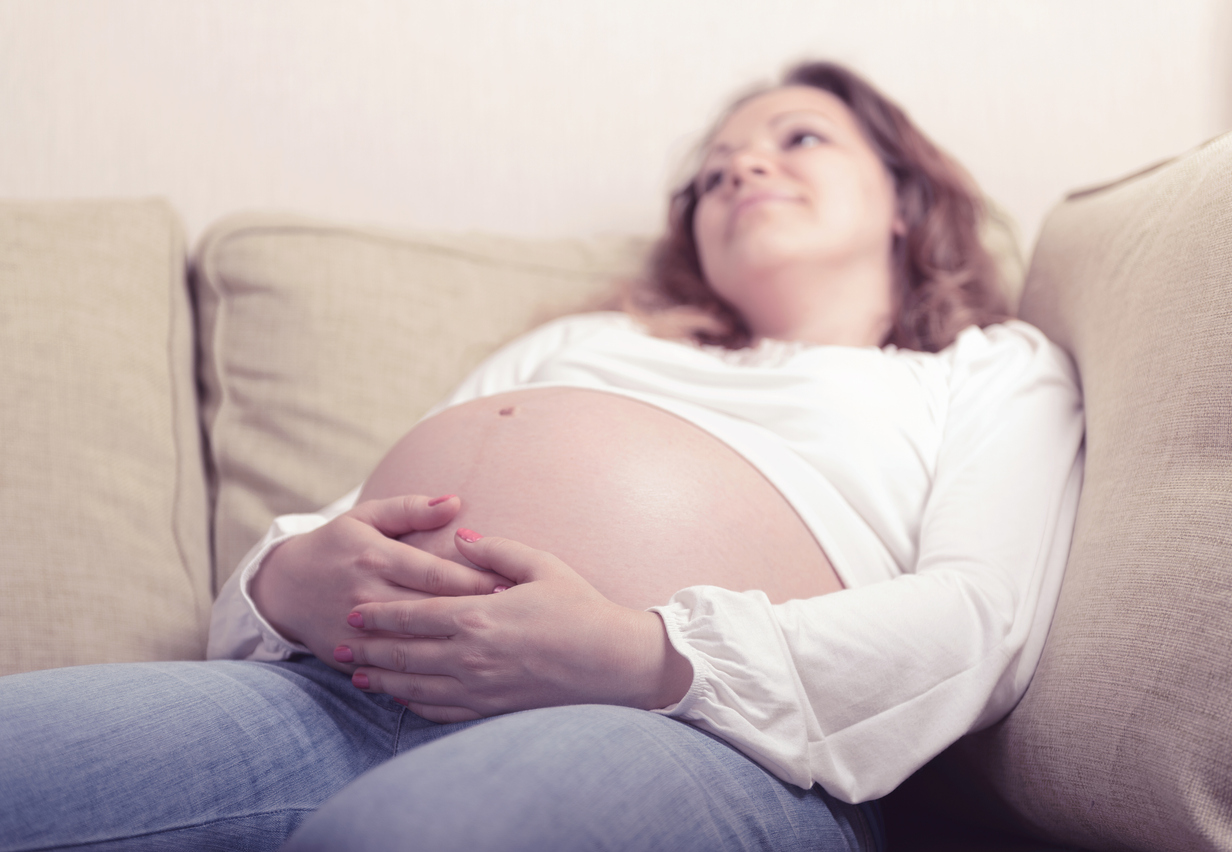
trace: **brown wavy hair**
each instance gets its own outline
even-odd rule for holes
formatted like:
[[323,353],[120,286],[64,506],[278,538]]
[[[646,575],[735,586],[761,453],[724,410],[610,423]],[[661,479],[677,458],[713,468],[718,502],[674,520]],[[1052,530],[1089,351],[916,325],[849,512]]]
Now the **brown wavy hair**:
[[[850,109],[866,137],[894,179],[899,213],[906,227],[904,235],[893,237],[892,258],[898,304],[894,325],[884,344],[933,353],[946,347],[969,325],[985,326],[1011,316],[994,260],[980,240],[980,228],[987,213],[980,193],[966,170],[929,140],[896,105],[857,74],[832,62],[809,62],[788,70],[779,86],[810,86],[836,95]],[[715,294],[703,276],[694,231],[694,216],[700,197],[695,176],[671,194],[667,233],[658,241],[650,257],[646,276],[626,300],[626,309],[644,318],[654,333],[737,349],[750,345],[752,333],[739,313]],[[737,100],[724,115],[724,119],[749,100],[770,90],[764,89]]]

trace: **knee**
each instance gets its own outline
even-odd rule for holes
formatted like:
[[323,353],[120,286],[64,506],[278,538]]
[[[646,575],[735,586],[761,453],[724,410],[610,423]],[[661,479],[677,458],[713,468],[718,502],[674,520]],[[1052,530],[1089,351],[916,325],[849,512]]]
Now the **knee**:
[[631,810],[653,820],[653,811],[671,800],[653,787],[664,782],[664,761],[676,767],[689,764],[672,741],[682,733],[686,741],[705,736],[673,719],[629,708],[590,705],[541,709],[495,718],[421,746],[366,773],[319,809],[293,837],[286,850],[373,849],[398,848],[400,838],[414,837],[417,850],[586,848],[620,833],[620,822]]

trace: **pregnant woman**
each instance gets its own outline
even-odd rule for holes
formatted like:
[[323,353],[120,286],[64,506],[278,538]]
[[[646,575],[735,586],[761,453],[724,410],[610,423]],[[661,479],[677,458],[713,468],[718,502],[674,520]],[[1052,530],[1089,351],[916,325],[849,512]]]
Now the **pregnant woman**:
[[393,448],[359,489],[318,514],[279,517],[215,603],[208,662],[93,666],[0,679],[0,849],[286,849],[290,850],[881,849],[877,799],[960,736],[1002,718],[1023,693],[1039,657],[1064,567],[1081,478],[1082,408],[1070,362],[1033,327],[1007,318],[990,259],[977,238],[982,209],[970,180],[877,91],[842,67],[819,62],[792,69],[781,85],[738,100],[706,140],[698,173],[674,195],[668,231],[627,311],[571,316],[548,324],[495,353]]

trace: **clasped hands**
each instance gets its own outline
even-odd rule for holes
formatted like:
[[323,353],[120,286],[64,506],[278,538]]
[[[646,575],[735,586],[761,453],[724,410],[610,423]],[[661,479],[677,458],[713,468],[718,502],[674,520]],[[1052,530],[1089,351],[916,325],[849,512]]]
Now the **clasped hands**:
[[459,530],[453,538],[458,552],[482,571],[426,552],[397,540],[400,535],[439,528],[450,522],[461,508],[461,500],[407,496],[367,501],[312,532],[287,540],[266,557],[250,589],[258,609],[283,636],[304,645],[330,666],[352,673],[352,683],[368,692],[387,693],[425,719],[440,722],[464,721],[528,708],[585,703],[607,703],[651,709],[668,706],[683,697],[693,677],[690,663],[671,647],[659,615],[614,604],[557,557],[514,541]]

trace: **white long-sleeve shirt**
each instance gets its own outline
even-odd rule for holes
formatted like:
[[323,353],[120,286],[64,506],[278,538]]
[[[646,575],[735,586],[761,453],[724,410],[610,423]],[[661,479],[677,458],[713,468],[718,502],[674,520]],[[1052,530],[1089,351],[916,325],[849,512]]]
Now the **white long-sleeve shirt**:
[[[693,684],[679,704],[662,709],[721,737],[784,780],[805,788],[819,782],[831,794],[853,803],[882,796],[953,741],[1004,716],[1023,694],[1042,650],[1066,561],[1081,480],[1083,421],[1080,397],[1069,358],[1033,327],[1020,322],[966,330],[941,354],[872,347],[821,346],[769,340],[745,351],[700,347],[651,337],[625,314],[601,313],[558,319],[508,345],[479,366],[437,409],[518,388],[560,385],[606,390],[654,404],[695,423],[741,453],[777,487],[812,531],[845,585],[839,593],[773,605],[763,593],[695,585],[657,608],[673,644],[693,665]],[[215,606],[209,644],[210,658],[282,659],[308,649],[285,641],[256,611],[247,590],[266,553],[289,536],[313,530],[354,505],[358,489],[317,514],[280,516],[223,589]]]

